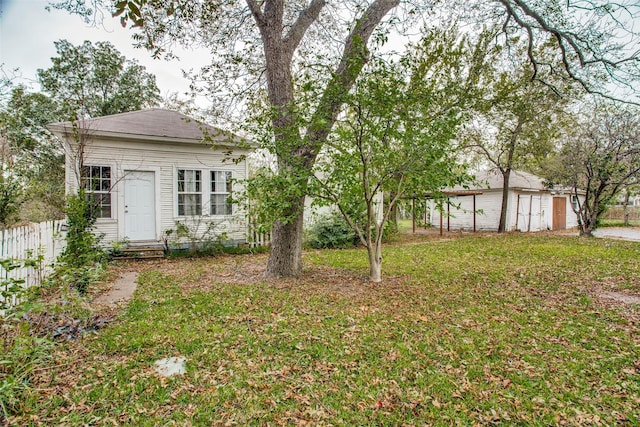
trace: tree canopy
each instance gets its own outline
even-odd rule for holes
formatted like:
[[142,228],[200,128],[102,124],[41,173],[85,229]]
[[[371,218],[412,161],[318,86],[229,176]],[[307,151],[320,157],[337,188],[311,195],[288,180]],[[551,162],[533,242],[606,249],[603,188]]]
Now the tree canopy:
[[[540,173],[539,164],[554,151],[563,121],[566,106],[575,100],[569,83],[553,76],[544,76],[547,85],[532,79],[532,71],[519,58],[500,49],[495,49],[490,53],[485,70],[485,77],[481,83],[482,88],[474,104],[472,117],[461,134],[464,146],[477,160],[480,165],[499,172],[503,180],[502,205],[498,232],[504,232],[506,227],[510,176],[513,170],[525,170],[535,173]],[[562,88],[563,97],[557,93]]]
[[310,191],[317,204],[335,205],[369,252],[370,281],[381,282],[382,240],[386,223],[396,204],[402,197],[438,193],[445,188],[461,184],[467,179],[466,170],[457,160],[453,142],[459,126],[466,117],[466,105],[474,96],[477,74],[484,66],[486,38],[473,47],[454,28],[444,32],[432,31],[413,47],[396,64],[373,59],[370,67],[361,74],[346,100],[347,109],[339,119],[315,165]]
[[575,202],[572,206],[577,216],[581,235],[590,236],[598,224],[600,218],[614,198],[625,187],[640,183],[640,111],[636,108],[608,103],[597,102],[593,104],[585,104],[577,115],[571,127],[567,129],[565,140],[559,153],[548,165],[547,177],[551,185],[569,188],[574,197]]
[[[176,0],[171,2],[158,2],[147,0],[62,0],[55,5],[91,19],[103,7],[120,18],[123,25],[131,24],[138,29],[134,36],[138,45],[150,49],[156,55],[170,54],[171,44],[200,45],[211,49],[211,64],[199,75],[209,96],[219,105],[244,104],[254,96],[264,96],[268,101],[270,118],[269,131],[277,148],[277,172],[282,182],[287,182],[289,198],[278,210],[279,217],[272,229],[272,248],[267,268],[268,276],[295,275],[301,273],[302,215],[310,173],[319,152],[324,145],[357,78],[370,59],[373,47],[384,44],[391,28],[423,22],[430,28],[444,17],[434,17],[433,13],[458,13],[478,23],[500,23],[506,45],[524,39],[535,78],[543,68],[550,74],[562,73],[579,82],[586,90],[610,95],[603,89],[609,81],[633,90],[633,80],[639,76],[637,38],[631,21],[639,16],[640,6],[631,0],[614,3],[597,0],[562,3],[552,0],[504,0],[455,2],[382,0],[365,1],[349,0],[333,3],[320,0],[289,2],[282,0],[233,0],[226,2]],[[320,90],[308,108],[301,108],[297,81],[313,78]],[[558,60],[550,62],[537,55],[535,47],[546,43],[554,48]],[[629,44],[619,44],[629,36]]]
[[128,60],[109,42],[97,42],[95,45],[88,41],[76,46],[65,40],[54,42],[56,48],[57,56],[51,58],[52,65],[49,69],[38,69],[38,79],[44,92],[55,101],[58,108],[58,116],[67,120],[85,116],[96,117],[136,110],[155,105],[159,102],[160,98],[154,75],[146,72],[145,68],[134,61]]

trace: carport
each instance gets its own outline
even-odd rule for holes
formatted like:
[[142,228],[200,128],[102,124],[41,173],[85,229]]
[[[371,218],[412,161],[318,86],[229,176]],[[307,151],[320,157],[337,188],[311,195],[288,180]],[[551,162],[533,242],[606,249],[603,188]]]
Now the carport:
[[[442,194],[446,195],[447,217],[447,231],[450,232],[450,205],[451,207],[450,199],[452,196],[457,197],[464,197],[469,196],[473,197],[473,232],[476,232],[476,196],[484,193],[472,190],[458,190],[456,191],[445,191],[438,194]],[[436,199],[432,193],[428,193],[422,196],[413,196],[409,197],[412,201],[412,232],[415,233],[416,227],[416,218],[415,214],[416,200],[425,200],[425,216],[423,221],[426,229],[427,220],[426,217],[426,201],[432,199]],[[439,224],[440,235],[443,235],[444,224],[443,223],[443,216],[440,214],[440,226]]]

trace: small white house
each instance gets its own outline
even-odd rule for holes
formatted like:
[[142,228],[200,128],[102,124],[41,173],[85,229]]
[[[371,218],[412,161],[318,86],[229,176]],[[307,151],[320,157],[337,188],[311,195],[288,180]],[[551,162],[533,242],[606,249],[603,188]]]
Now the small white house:
[[117,241],[126,241],[133,246],[148,245],[161,242],[166,230],[175,228],[178,221],[190,228],[195,234],[204,234],[213,227],[215,233],[226,233],[228,239],[237,242],[246,241],[248,229],[247,217],[241,207],[231,203],[230,197],[239,184],[235,181],[245,179],[248,175],[246,157],[252,147],[249,143],[231,134],[198,122],[178,112],[162,109],[149,109],[84,120],[51,124],[48,128],[63,141],[66,153],[66,193],[74,193],[81,185],[93,199],[97,208],[96,232],[103,234],[105,245]]
[[[569,191],[547,189],[541,178],[529,173],[513,170],[510,177],[506,227],[506,231],[529,231],[558,230],[577,227],[577,217],[571,206],[579,201]],[[478,173],[476,177],[479,184],[465,193],[461,188],[451,189],[453,194],[449,196],[450,204],[443,212],[442,220],[443,228],[473,230],[498,230],[501,210],[503,179],[499,171]],[[432,226],[439,227],[441,219],[437,209],[431,208],[429,220]]]

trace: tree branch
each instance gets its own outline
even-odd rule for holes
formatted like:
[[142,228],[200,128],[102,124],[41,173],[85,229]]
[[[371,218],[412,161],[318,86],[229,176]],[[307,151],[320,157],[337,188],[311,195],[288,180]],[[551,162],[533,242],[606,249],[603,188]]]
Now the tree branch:
[[322,9],[326,4],[326,0],[312,0],[308,7],[302,11],[288,33],[283,40],[285,48],[288,52],[294,52],[301,41],[305,33],[312,23],[316,21]]
[[262,12],[260,8],[260,5],[254,0],[246,0],[246,2],[259,28],[262,28],[265,24],[264,14]]
[[[527,32],[527,55],[533,68],[532,80],[537,79],[557,93],[559,93],[553,84],[538,78],[539,68],[543,63],[537,59],[534,51],[535,41],[534,28],[552,36],[557,43],[563,68],[571,80],[575,81],[588,93],[595,94],[607,99],[620,101],[620,99],[595,88],[583,78],[579,76],[571,63],[571,58],[575,55],[581,68],[595,64],[601,64],[612,79],[627,84],[614,75],[612,70],[627,62],[638,62],[638,52],[633,53],[630,57],[619,60],[609,59],[598,53],[596,49],[578,35],[570,31],[565,31],[552,25],[547,17],[542,15],[529,6],[525,0],[497,0],[503,5],[507,12],[507,18],[502,26],[505,33],[509,22],[512,19],[523,29]],[[567,2],[567,8],[580,8]],[[639,103],[627,100],[627,103],[638,105]],[[624,10],[633,15],[625,6]]]
[[375,28],[379,24],[389,11],[399,5],[400,0],[375,0],[357,21],[353,29],[347,37],[341,60],[321,99],[318,107],[312,118],[305,137],[305,143],[298,154],[305,158],[308,167],[312,164],[335,121],[340,108],[344,101],[345,96],[353,85],[364,65],[368,60],[367,44]]

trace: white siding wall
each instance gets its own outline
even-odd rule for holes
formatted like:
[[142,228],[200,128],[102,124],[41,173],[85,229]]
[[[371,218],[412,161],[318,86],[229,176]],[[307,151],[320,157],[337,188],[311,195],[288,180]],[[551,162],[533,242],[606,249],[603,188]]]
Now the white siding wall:
[[[501,192],[493,191],[488,191],[480,195],[476,195],[476,210],[481,212],[476,212],[476,230],[497,230],[501,207]],[[449,197],[452,204],[449,209],[450,218],[447,218],[447,211],[445,205],[442,221],[445,230],[449,221],[450,228],[472,230],[473,228],[473,196],[469,196]],[[440,213],[435,209],[431,209],[431,225],[435,227],[439,227],[440,221]]]
[[[507,231],[538,231],[551,230],[553,225],[553,195],[547,192],[522,192],[510,191],[507,220]],[[481,211],[476,214],[476,230],[497,230],[500,216],[502,192],[498,190],[484,190],[483,194],[476,196],[476,210]],[[473,230],[473,196],[451,196],[450,200],[454,204],[459,206],[451,206],[449,222],[451,229]],[[566,219],[566,228],[577,227],[577,218],[572,209],[569,196],[567,194]],[[430,219],[432,226],[439,227],[440,215],[437,210],[432,209]],[[447,224],[446,207],[443,219],[443,226],[446,230]],[[564,197],[556,195],[554,197]]]
[[520,192],[518,193],[512,192],[510,197],[513,197],[512,212],[517,212],[517,217],[513,214],[507,230],[511,231],[515,230],[524,232],[531,231],[542,231],[551,229],[552,225],[552,198],[548,193],[534,192]]
[[[567,214],[566,221],[566,227],[571,228],[578,227],[578,223],[577,216],[574,211],[571,204],[571,200],[572,196],[567,194],[567,203],[566,210]],[[582,204],[585,198],[584,196],[579,196],[580,202]]]
[[[112,219],[98,218],[96,225],[97,232],[104,233],[105,243],[124,239],[124,184],[123,179],[127,171],[149,171],[155,173],[156,235],[155,241],[160,242],[165,230],[173,228],[178,220],[190,226],[199,225],[201,233],[206,229],[208,220],[222,224],[220,230],[226,232],[229,238],[235,240],[245,240],[248,222],[245,214],[238,205],[234,205],[232,216],[209,216],[210,170],[232,171],[233,179],[246,179],[247,173],[246,159],[234,164],[229,158],[225,161],[227,149],[215,150],[206,144],[128,141],[100,139],[91,141],[85,153],[84,165],[112,166]],[[203,216],[199,218],[178,216],[177,205],[177,169],[188,169],[201,170]],[[72,162],[67,161],[67,192],[73,192],[78,185]],[[248,153],[244,150],[234,150],[232,158]],[[234,182],[234,190],[238,189],[238,184]]]

